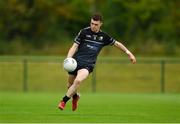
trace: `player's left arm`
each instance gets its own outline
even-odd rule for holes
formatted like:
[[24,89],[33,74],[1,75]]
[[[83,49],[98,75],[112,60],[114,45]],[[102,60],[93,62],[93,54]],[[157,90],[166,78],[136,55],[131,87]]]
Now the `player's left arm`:
[[136,63],[136,59],[134,55],[120,42],[116,41],[114,42],[114,46],[126,53],[129,57],[130,61],[134,64]]

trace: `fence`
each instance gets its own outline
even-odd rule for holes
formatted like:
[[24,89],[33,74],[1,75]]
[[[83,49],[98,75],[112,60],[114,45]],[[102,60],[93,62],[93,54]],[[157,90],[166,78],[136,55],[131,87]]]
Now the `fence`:
[[[84,88],[87,92],[87,86],[89,91],[96,92],[104,92],[108,91],[113,92],[113,91],[118,92],[159,92],[163,93],[168,92],[180,92],[180,80],[179,76],[180,70],[180,59],[176,58],[137,58],[137,64],[133,65],[125,58],[99,58],[95,69],[91,76],[88,80],[89,83],[85,85],[86,88]],[[45,91],[51,89],[50,91],[58,91],[58,89],[65,89],[66,76],[66,72],[62,68],[62,62],[65,57],[38,57],[40,56],[32,57],[3,56],[0,56],[0,91],[16,91],[22,90],[23,92],[32,91]],[[58,83],[62,81],[64,83]]]

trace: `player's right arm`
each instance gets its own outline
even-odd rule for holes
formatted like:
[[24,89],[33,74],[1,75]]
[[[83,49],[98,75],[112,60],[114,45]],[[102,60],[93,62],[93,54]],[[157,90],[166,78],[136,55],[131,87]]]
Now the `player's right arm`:
[[70,48],[68,52],[67,57],[68,58],[72,57],[76,52],[78,50],[78,46],[80,46],[76,43],[73,43],[72,47]]
[[78,47],[80,44],[82,40],[84,35],[83,30],[80,30],[80,31],[76,37],[75,36],[74,42],[72,46],[69,50],[68,55],[67,53],[67,58],[72,57],[73,57],[73,55],[77,52],[78,48]]

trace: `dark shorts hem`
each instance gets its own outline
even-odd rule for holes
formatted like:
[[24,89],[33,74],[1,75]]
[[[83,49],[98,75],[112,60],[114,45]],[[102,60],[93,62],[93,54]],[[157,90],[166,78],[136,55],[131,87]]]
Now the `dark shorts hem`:
[[90,65],[86,66],[78,66],[74,71],[70,72],[68,72],[68,74],[73,75],[77,75],[78,70],[83,69],[87,69],[89,72],[89,74],[93,72],[94,66],[93,65]]

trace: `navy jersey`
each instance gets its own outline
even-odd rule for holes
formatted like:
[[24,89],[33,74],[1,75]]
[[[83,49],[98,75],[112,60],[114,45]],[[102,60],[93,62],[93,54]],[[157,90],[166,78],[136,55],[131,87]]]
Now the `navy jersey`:
[[89,64],[95,64],[97,57],[102,48],[107,45],[113,45],[115,42],[115,40],[111,37],[105,33],[101,31],[100,31],[97,33],[91,31],[90,27],[88,27],[83,29],[82,29],[76,37],[75,36],[74,42],[78,44],[78,50],[74,55],[73,57],[78,61]]

